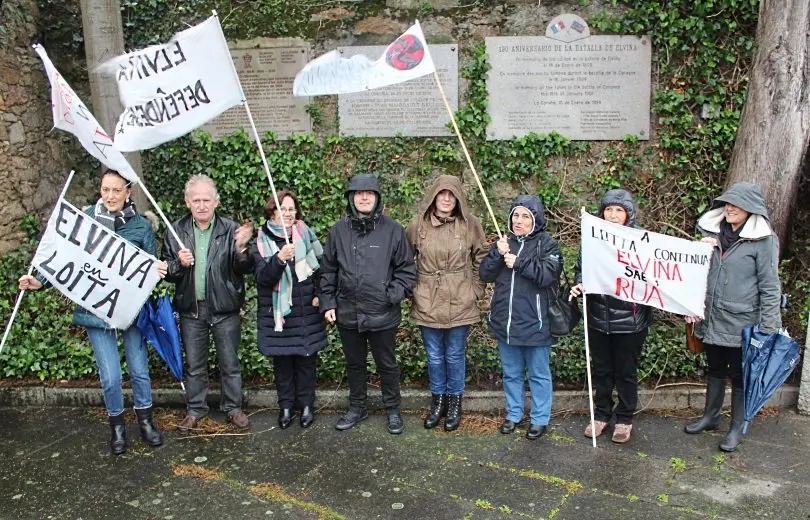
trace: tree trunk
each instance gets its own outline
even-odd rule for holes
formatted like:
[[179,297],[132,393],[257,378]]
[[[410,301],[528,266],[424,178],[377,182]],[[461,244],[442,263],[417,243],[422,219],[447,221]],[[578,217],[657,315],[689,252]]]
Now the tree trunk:
[[763,186],[772,225],[782,244],[787,244],[790,217],[795,201],[810,137],[810,3],[806,0],[761,0],[756,38],[756,47],[746,99],[731,159],[727,184],[742,181],[756,182]]
[[[93,113],[103,128],[112,136],[119,116],[123,110],[118,94],[117,85],[112,77],[102,75],[95,71],[98,65],[114,57],[124,53],[123,30],[119,0],[81,0],[83,32],[91,92],[91,104]],[[144,182],[140,155],[138,152],[124,154],[132,166]],[[146,210],[150,205],[139,188],[134,188],[133,198],[140,211]]]

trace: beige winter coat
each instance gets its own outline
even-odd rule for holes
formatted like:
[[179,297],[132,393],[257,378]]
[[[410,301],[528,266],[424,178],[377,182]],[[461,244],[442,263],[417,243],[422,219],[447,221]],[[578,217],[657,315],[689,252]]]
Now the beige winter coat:
[[[478,274],[479,265],[489,251],[486,237],[480,222],[469,210],[460,180],[455,176],[444,175],[439,177],[427,193],[420,207],[420,211],[408,225],[406,232],[413,249],[418,271],[417,282],[413,292],[413,304],[410,316],[417,325],[443,329],[478,323],[481,319],[477,299],[483,295],[484,285]],[[449,219],[439,219],[432,213],[435,197],[443,190],[450,190],[457,199],[455,216]]]

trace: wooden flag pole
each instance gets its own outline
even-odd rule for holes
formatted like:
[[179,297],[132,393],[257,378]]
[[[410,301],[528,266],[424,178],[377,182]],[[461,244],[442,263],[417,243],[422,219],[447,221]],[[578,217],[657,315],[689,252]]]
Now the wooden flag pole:
[[471,158],[463,138],[457,125],[452,108],[449,103],[438,75],[438,71],[434,70],[434,76],[445,106],[447,110],[457,137],[460,143],[468,164],[471,169],[492,221],[500,238],[503,237],[494,213]]
[[[8,336],[19,309],[25,291],[24,289],[20,291],[16,300],[14,308],[7,325],[4,334],[0,343],[0,354],[3,349]],[[72,169],[61,192],[57,201],[63,199],[74,175],[75,171]],[[29,266],[27,274],[30,276],[33,272],[33,261]]]
[[[258,132],[243,90],[241,84],[238,74],[232,60],[231,59],[232,71],[240,88],[244,105],[252,131],[255,140],[257,145],[265,172],[270,185],[273,197],[276,204],[277,211],[281,214],[281,203],[278,198],[277,192],[274,183]],[[221,27],[216,10],[212,10],[213,16],[217,18],[217,22],[223,42],[227,49],[227,42]],[[281,225],[286,242],[291,244],[291,239],[288,234],[286,227]]]

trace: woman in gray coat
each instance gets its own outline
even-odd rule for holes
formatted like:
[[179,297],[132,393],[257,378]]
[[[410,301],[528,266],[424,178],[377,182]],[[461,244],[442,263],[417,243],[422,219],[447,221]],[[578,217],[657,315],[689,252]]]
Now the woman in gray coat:
[[706,404],[703,416],[697,421],[685,426],[685,432],[693,434],[718,428],[725,392],[725,381],[728,376],[732,382],[732,419],[729,431],[719,446],[721,450],[730,452],[735,450],[741,438],[744,419],[741,334],[743,328],[758,324],[763,332],[772,333],[781,328],[780,302],[781,291],[778,276],[778,238],[771,229],[760,185],[742,182],[735,184],[715,200],[710,210],[699,219],[698,229],[714,247],[708,278],[705,305],[705,318],[702,322],[693,317],[687,317],[687,322],[695,323],[695,335],[704,341],[708,367]]

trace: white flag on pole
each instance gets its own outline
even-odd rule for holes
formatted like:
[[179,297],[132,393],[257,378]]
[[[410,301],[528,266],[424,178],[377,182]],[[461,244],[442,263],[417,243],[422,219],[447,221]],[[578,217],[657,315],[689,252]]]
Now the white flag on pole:
[[86,150],[108,168],[116,170],[127,179],[133,182],[140,182],[137,174],[122,154],[113,147],[113,141],[60,73],[56,69],[42,46],[36,44],[32,47],[42,60],[51,85],[52,105],[54,127],[67,131],[75,135]]
[[581,217],[582,282],[586,293],[610,295],[621,300],[652,306],[673,313],[703,318],[705,294],[712,250],[711,245],[702,242],[686,240],[608,222],[583,211]]
[[186,134],[234,106],[243,103],[244,97],[238,77],[234,69],[231,56],[217,17],[213,16],[201,23],[174,35],[168,43],[155,45],[114,58],[101,65],[101,71],[113,75],[118,85],[121,99],[125,109],[117,124],[114,139],[115,148],[122,151],[131,151],[151,148]]
[[46,231],[41,240],[33,261],[37,271],[65,296],[115,328],[124,329],[130,326],[137,317],[141,308],[160,278],[156,268],[158,259],[138,248],[64,200],[60,197],[51,215]]
[[418,21],[395,41],[391,43],[377,60],[373,61],[362,55],[357,55],[350,58],[342,58],[337,51],[331,51],[308,63],[296,76],[293,89],[294,96],[334,95],[365,91],[411,80],[434,72],[435,68],[431,55]]

